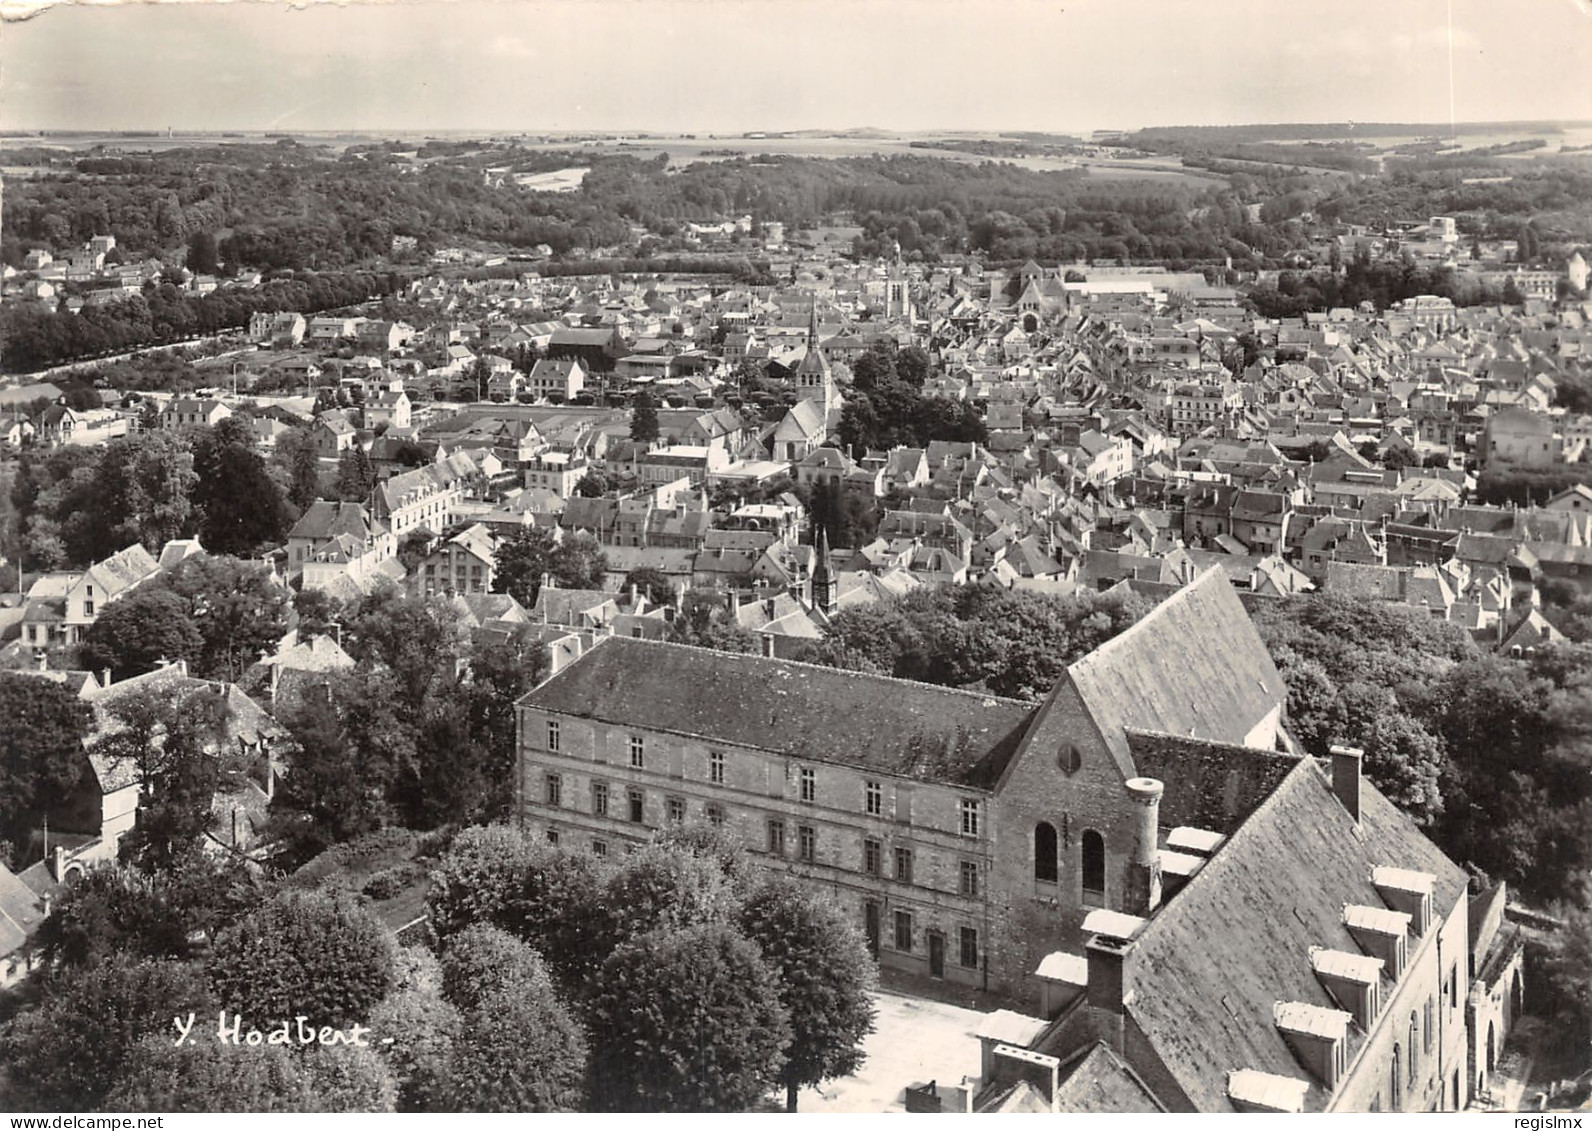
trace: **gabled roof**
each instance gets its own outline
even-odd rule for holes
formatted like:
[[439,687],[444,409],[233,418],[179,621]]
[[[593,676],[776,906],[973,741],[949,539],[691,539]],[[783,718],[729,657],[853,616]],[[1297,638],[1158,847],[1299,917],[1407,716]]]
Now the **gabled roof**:
[[[1368,782],[1363,784],[1359,830],[1333,793],[1326,772],[1311,758],[1302,759],[1184,888],[1154,915],[1138,935],[1124,969],[1128,1015],[1151,1051],[1197,1111],[1232,1111],[1227,1094],[1227,1071],[1241,1069],[1292,1077],[1307,1075],[1274,1021],[1277,1002],[1295,1002],[1327,1009],[1338,1008],[1312,968],[1310,946],[1358,953],[1361,949],[1343,923],[1345,904],[1383,905],[1370,877],[1374,867],[1390,865],[1435,875],[1433,910],[1440,921],[1466,893],[1467,875],[1428,840],[1410,819]],[[1306,1110],[1321,1110],[1329,1097],[1312,1080]]]
[[104,597],[114,596],[147,578],[159,569],[155,560],[140,542],[128,547],[90,567],[87,576],[102,587]]
[[1219,570],[1207,570],[1131,627],[1072,665],[1065,678],[1073,685],[1123,769],[1132,767],[1126,728],[1242,745],[1254,726],[1283,703],[1287,689],[1262,640],[1229,583]]
[[343,501],[316,500],[304,513],[289,533],[289,538],[322,541],[330,540],[342,535],[347,535],[362,544],[380,532],[378,524],[370,516],[363,504]]
[[864,766],[891,774],[982,788],[990,788],[1015,750],[1034,709],[1032,704],[890,678],[768,658],[616,637],[608,640],[518,702],[524,706],[782,753],[794,758]]

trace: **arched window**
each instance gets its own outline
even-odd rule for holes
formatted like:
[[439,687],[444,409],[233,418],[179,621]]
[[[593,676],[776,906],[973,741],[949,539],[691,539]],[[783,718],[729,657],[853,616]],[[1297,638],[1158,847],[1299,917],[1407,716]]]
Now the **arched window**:
[[1034,878],[1041,881],[1056,882],[1058,878],[1058,845],[1056,829],[1050,823],[1041,821],[1034,828]]
[[1402,1111],[1403,1079],[1401,1068],[1402,1055],[1400,1045],[1395,1044],[1391,1064],[1391,1081],[1390,1104],[1391,1111]]
[[1095,830],[1084,830],[1081,840],[1082,886],[1085,892],[1099,894],[1105,891],[1105,875],[1106,857],[1103,836]]
[[1408,1057],[1408,1083],[1413,1094],[1415,1084],[1419,1057],[1419,1046],[1418,1042],[1419,1034],[1418,1018],[1416,1012],[1412,1011],[1409,1018],[1408,1037],[1408,1046],[1410,1050]]

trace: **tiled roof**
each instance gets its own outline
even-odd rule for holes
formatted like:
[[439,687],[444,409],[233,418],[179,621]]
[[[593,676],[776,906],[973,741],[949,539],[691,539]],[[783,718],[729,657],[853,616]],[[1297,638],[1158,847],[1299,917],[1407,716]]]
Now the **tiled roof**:
[[911,777],[986,788],[992,785],[1016,749],[1034,709],[1032,704],[826,667],[615,637],[519,701],[528,707],[779,752],[796,758],[853,764]]
[[[1372,868],[1388,864],[1435,875],[1434,912],[1441,919],[1466,892],[1467,875],[1436,848],[1415,825],[1370,783],[1363,784],[1359,830],[1332,792],[1327,773],[1313,759],[1302,759],[1192,880],[1153,916],[1137,938],[1124,970],[1129,1014],[1149,1046],[1197,1111],[1229,1111],[1226,1072],[1239,1068],[1297,1078],[1300,1063],[1276,1026],[1275,1007],[1283,1001],[1333,1010],[1338,1006],[1316,976],[1309,950],[1313,945],[1354,954],[1362,951],[1343,922],[1345,904],[1383,905],[1370,879]],[[1327,1097],[1313,1081],[1306,1109],[1320,1110]]]

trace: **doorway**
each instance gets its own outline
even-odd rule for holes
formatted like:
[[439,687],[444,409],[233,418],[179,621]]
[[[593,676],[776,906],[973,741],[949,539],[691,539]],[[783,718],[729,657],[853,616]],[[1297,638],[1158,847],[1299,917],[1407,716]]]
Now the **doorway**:
[[877,903],[868,900],[865,904],[865,934],[870,955],[877,960],[880,950],[880,909]]
[[935,978],[943,978],[945,973],[945,939],[942,933],[936,931],[928,933],[929,961],[930,975]]

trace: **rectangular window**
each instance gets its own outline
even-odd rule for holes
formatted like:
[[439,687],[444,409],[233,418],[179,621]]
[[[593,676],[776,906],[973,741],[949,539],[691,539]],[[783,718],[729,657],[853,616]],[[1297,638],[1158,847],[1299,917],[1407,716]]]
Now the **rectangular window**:
[[898,847],[894,850],[895,870],[895,877],[899,882],[912,883],[913,857],[912,850],[908,848]]
[[84,602],[84,616],[94,616],[94,603],[91,599]]
[[800,771],[800,800],[809,803],[816,801],[816,777],[814,769],[804,768]]
[[978,968],[978,934],[976,928],[964,927],[959,928],[959,965],[965,968],[974,969]]
[[961,861],[960,866],[960,891],[963,896],[976,897],[979,893],[979,869],[977,861]]
[[608,854],[608,846],[606,841],[599,839],[592,840],[592,850],[594,854],[599,857],[606,857]]
[[767,825],[767,850],[770,855],[783,856],[785,852],[785,823],[781,820],[768,820]]
[[645,756],[644,737],[632,735],[629,740],[630,767],[640,769],[644,768]]
[[894,939],[895,949],[902,952],[910,953],[912,949],[912,917],[909,912],[897,910],[894,914]]
[[960,814],[960,831],[962,836],[976,837],[980,835],[980,802],[975,799],[962,799],[959,806]]
[[874,781],[866,781],[865,786],[865,812],[869,815],[882,815],[883,809],[883,792],[881,783]]
[[881,874],[882,843],[874,839],[864,839],[864,867],[866,874],[876,876]]
[[607,817],[609,812],[609,787],[607,782],[593,782],[592,787],[592,811],[595,816],[602,817]]
[[725,812],[722,806],[716,803],[707,803],[704,807],[704,815],[708,822],[714,825],[722,825],[725,821]]
[[802,825],[798,827],[799,855],[801,860],[809,863],[814,862],[816,854],[816,830],[811,826]]
[[553,827],[546,830],[546,839],[548,843],[556,846],[559,842],[559,831]]
[[723,784],[725,779],[725,757],[722,751],[711,751],[709,755],[709,779],[712,784]]
[[547,720],[547,748],[549,752],[558,753],[560,749],[560,723],[556,720]]
[[676,797],[668,797],[667,802],[667,812],[668,820],[673,823],[683,822],[686,818],[686,805],[683,799]]
[[644,819],[644,792],[639,789],[629,789],[627,793],[629,816],[629,820],[634,823],[642,823]]
[[561,776],[557,774],[546,774],[545,779],[545,796],[546,804],[551,807],[557,807],[561,805]]

